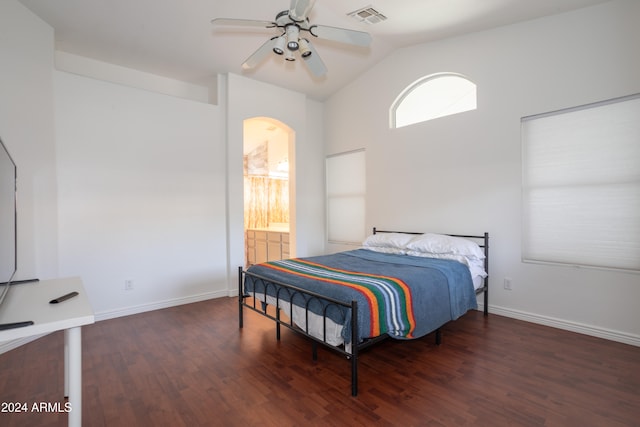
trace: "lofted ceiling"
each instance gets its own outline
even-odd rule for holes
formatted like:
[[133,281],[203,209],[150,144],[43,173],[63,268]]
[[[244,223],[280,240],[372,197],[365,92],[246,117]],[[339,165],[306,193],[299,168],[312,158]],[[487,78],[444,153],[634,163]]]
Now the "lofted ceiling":
[[[311,23],[370,32],[373,40],[369,48],[354,47],[314,38],[314,44],[329,72],[321,78],[313,76],[300,61],[287,62],[281,57],[272,54],[256,69],[243,70],[240,65],[268,39],[277,34],[274,30],[237,28],[214,29],[210,22],[214,18],[234,18],[273,21],[277,13],[289,9],[290,0],[105,0],[18,0],[54,28],[56,49],[78,55],[192,83],[209,85],[219,73],[234,73],[303,93],[314,99],[324,100],[396,49],[559,13],[604,2],[610,0],[318,0],[309,16]],[[367,5],[372,7],[388,18],[375,24],[360,23],[346,15]]]

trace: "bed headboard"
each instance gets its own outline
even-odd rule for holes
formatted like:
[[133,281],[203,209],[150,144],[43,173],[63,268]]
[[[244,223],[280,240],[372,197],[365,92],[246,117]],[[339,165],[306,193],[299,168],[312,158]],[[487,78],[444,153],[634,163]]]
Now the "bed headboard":
[[[477,243],[483,250],[485,255],[484,268],[487,275],[484,279],[484,284],[482,288],[478,289],[477,293],[484,292],[484,314],[488,315],[488,295],[489,273],[489,232],[485,232],[481,235],[471,235],[457,234],[439,233],[450,236],[469,239]],[[417,235],[424,234],[423,232],[380,230],[373,226],[373,234],[382,233],[397,233]]]

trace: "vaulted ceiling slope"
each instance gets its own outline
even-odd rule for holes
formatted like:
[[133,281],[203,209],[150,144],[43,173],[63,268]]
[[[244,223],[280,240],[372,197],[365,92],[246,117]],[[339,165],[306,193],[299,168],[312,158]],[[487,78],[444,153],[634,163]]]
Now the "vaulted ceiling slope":
[[[604,2],[609,0],[402,0],[317,0],[309,16],[311,23],[369,32],[373,38],[369,48],[344,45],[331,41],[314,39],[313,43],[327,67],[328,73],[322,77],[316,77],[298,61],[288,62],[272,54],[255,69],[243,70],[240,65],[270,37],[277,35],[275,30],[238,28],[213,28],[211,19],[219,17],[273,21],[279,12],[289,9],[291,0],[191,0],[187,1],[165,0],[19,0],[22,4],[54,28],[57,50],[192,83],[208,85],[214,75],[228,72],[245,75],[254,79],[303,93],[314,99],[324,100],[398,48],[479,31],[563,12]],[[369,6],[385,16],[386,20],[371,24],[349,17],[348,13]]]

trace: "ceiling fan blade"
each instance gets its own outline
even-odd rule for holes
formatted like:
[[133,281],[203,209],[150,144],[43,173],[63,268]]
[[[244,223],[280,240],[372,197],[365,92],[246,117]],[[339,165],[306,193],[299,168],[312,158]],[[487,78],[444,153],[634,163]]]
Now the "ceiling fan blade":
[[276,23],[269,21],[249,20],[245,19],[223,18],[216,18],[211,20],[211,24],[215,26],[238,26],[253,27],[272,28],[276,27]]
[[266,42],[257,50],[242,64],[242,68],[246,70],[251,69],[255,67],[267,57],[272,52],[278,38],[279,37],[274,37]]
[[313,46],[311,42],[307,41],[308,48],[311,52],[310,56],[303,57],[304,62],[309,69],[315,76],[320,77],[324,76],[328,70],[322,60]]
[[312,25],[309,30],[312,35],[321,38],[348,44],[366,47],[370,45],[371,41],[371,37],[369,33],[341,28],[319,25]]
[[306,20],[310,12],[314,5],[315,0],[291,0],[289,15],[292,20],[299,22]]

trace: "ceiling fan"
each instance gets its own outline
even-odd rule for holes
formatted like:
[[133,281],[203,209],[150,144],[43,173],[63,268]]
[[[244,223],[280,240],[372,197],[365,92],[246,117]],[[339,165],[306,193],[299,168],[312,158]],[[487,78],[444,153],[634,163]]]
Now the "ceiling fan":
[[314,76],[321,77],[326,73],[327,69],[310,40],[315,37],[363,47],[369,46],[372,37],[365,32],[335,27],[311,24],[308,16],[316,0],[291,0],[290,9],[277,14],[274,21],[266,21],[226,18],[216,18],[210,22],[215,26],[231,26],[262,27],[267,29],[276,28],[280,33],[269,39],[242,64],[242,69],[250,69],[254,68],[265,59],[268,54],[272,52],[278,55],[283,55],[286,61],[295,61],[297,52]]

